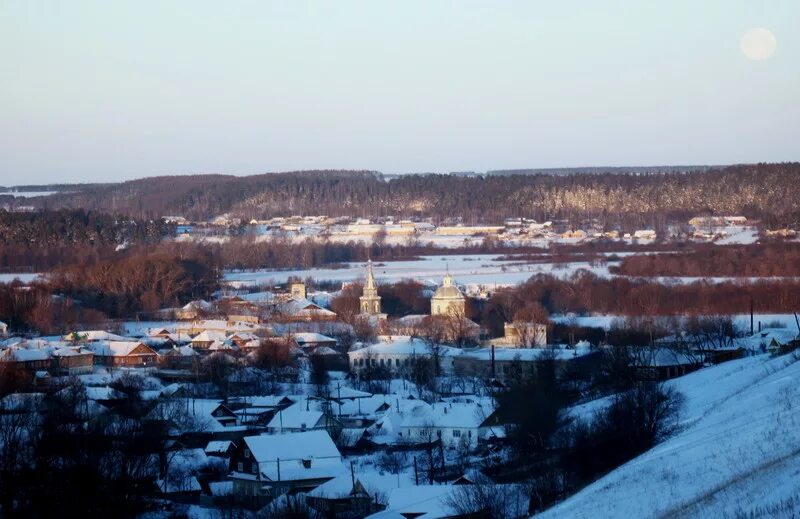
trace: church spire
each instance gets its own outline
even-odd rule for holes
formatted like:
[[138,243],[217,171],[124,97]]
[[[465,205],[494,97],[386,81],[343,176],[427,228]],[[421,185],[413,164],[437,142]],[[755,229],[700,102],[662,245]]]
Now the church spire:
[[373,270],[373,265],[370,257],[368,261],[367,270],[366,282],[365,286],[365,290],[372,290],[376,289],[376,285]]

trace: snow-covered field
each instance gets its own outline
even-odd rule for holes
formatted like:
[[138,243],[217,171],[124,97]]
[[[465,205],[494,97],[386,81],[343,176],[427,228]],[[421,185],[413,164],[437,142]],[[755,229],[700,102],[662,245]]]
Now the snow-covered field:
[[13,196],[17,198],[27,198],[43,196],[49,196],[58,193],[58,191],[6,191],[4,192],[0,192],[0,195],[9,195]]
[[796,517],[800,512],[800,386],[796,383],[800,375],[800,356],[792,354],[773,358],[764,355],[742,359],[703,369],[667,383],[686,395],[686,404],[682,420],[682,430],[671,438],[592,484],[571,498],[543,513],[542,517],[603,518],[624,517]]
[[[568,315],[554,315],[550,318],[555,322],[577,326],[596,327],[607,329],[610,328],[614,320],[624,318],[624,316],[614,315],[590,315],[586,316]],[[796,329],[796,322],[793,314],[754,314],[754,328],[757,329],[760,321],[765,328],[769,323],[769,327],[783,327],[792,329]],[[735,314],[731,316],[736,324],[741,330],[748,331],[750,324],[750,314]]]
[[2,273],[0,276],[0,283],[9,283],[17,279],[24,283],[29,283],[37,278],[42,274],[36,273]]
[[758,228],[751,226],[728,226],[722,229],[727,235],[724,237],[714,242],[721,245],[744,244],[750,244],[755,243],[758,239]]
[[[379,282],[391,283],[403,279],[414,279],[424,282],[439,283],[448,270],[460,285],[481,285],[487,288],[515,285],[525,281],[537,273],[552,274],[561,278],[568,278],[581,268],[601,277],[612,277],[606,264],[592,266],[588,261],[580,261],[561,263],[530,263],[523,260],[498,260],[499,254],[480,254],[476,255],[443,255],[425,256],[418,260],[406,261],[388,261],[375,264],[375,274]],[[318,268],[291,270],[262,269],[251,271],[230,271],[225,273],[225,280],[235,287],[262,286],[285,283],[289,277],[312,278],[318,281],[346,282],[363,279],[367,263],[355,262],[338,269]],[[691,283],[702,280],[714,283],[730,281],[739,282],[756,281],[764,278],[715,277],[711,278],[691,277],[654,277],[649,279],[666,284]],[[616,253],[617,257],[633,253]],[[769,278],[777,281],[783,278]]]
[[[442,278],[448,271],[462,285],[478,284],[490,287],[519,284],[537,273],[550,273],[567,278],[579,269],[588,269],[601,276],[609,276],[607,266],[592,267],[586,262],[575,262],[558,265],[551,263],[522,264],[518,261],[510,261],[498,260],[498,254],[486,254],[484,255],[460,255],[426,256],[419,260],[383,262],[375,264],[375,276],[379,282],[394,282],[408,278],[439,284]],[[366,263],[350,263],[343,269],[312,269],[279,271],[265,270],[225,273],[225,280],[240,286],[256,286],[283,283],[290,277],[311,277],[319,281],[330,281],[341,282],[357,280],[364,277]]]

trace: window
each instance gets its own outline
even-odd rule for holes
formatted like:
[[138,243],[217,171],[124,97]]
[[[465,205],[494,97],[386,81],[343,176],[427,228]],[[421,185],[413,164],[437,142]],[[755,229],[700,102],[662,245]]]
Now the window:
[[307,469],[311,468],[312,459],[303,459],[302,461],[303,467]]
[[245,449],[244,452],[244,456],[245,458],[249,458],[250,457],[250,453],[248,449]]
[[251,472],[255,474],[259,473],[258,472],[258,466],[257,462],[253,462],[251,465]]
[[244,472],[244,467],[243,462],[238,462],[237,465],[237,470],[240,472]]
[[452,436],[456,438],[457,438],[461,437],[461,431],[457,429],[454,429],[452,432]]

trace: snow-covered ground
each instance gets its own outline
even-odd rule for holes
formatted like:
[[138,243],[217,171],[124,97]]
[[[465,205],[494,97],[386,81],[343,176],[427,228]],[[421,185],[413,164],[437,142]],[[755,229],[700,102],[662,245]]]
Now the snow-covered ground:
[[[587,262],[575,262],[563,264],[543,263],[524,264],[520,261],[497,260],[498,254],[485,254],[481,255],[450,255],[426,256],[419,260],[382,262],[375,265],[375,277],[380,282],[394,282],[408,278],[439,284],[443,276],[449,271],[458,283],[463,285],[478,284],[489,287],[513,285],[525,281],[532,276],[539,273],[550,273],[563,277],[571,276],[576,270],[585,269],[590,270],[600,276],[609,276],[608,268],[604,266],[591,267]],[[283,283],[290,277],[311,277],[319,281],[329,281],[342,282],[363,279],[367,263],[349,263],[344,269],[312,269],[279,271],[273,270],[262,270],[225,273],[225,279],[239,286],[258,286]]]
[[0,283],[9,283],[17,279],[24,283],[29,283],[37,278],[42,274],[36,273],[0,273]]
[[58,193],[58,191],[5,191],[0,193],[0,195],[9,195],[13,196],[17,198],[27,198],[43,196],[49,196]]
[[724,245],[741,244],[750,244],[755,243],[758,239],[758,228],[751,226],[727,226],[721,230],[726,234],[725,237],[715,241],[716,244]]
[[[557,323],[569,324],[575,326],[597,327],[607,329],[609,329],[615,320],[624,318],[624,316],[614,315],[591,315],[587,316],[565,315],[555,315],[550,318]],[[792,329],[796,329],[796,322],[793,314],[754,314],[754,328],[757,329],[759,321],[765,327],[783,327]],[[749,331],[750,321],[750,314],[735,314],[730,317],[732,317],[736,326],[743,331]]]
[[687,397],[681,431],[666,441],[607,475],[564,502],[543,513],[542,517],[598,518],[604,517],[796,517],[800,512],[800,386],[796,383],[800,375],[800,356],[792,354],[774,358],[763,355],[734,361],[701,370],[668,382]]

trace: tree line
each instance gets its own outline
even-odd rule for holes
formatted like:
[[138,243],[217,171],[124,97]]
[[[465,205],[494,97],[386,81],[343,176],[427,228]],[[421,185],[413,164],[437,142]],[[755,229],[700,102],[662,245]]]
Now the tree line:
[[422,216],[442,220],[461,215],[466,223],[497,223],[508,217],[526,217],[541,220],[578,218],[595,218],[606,223],[659,226],[667,217],[684,219],[699,214],[743,214],[749,217],[768,219],[776,224],[797,223],[800,195],[800,163],[740,165],[691,171],[654,169],[650,174],[621,172],[611,169],[600,172],[565,174],[454,175],[432,174],[397,175],[390,178],[373,171],[303,171],[238,177],[222,175],[168,176],[136,180],[123,183],[80,187],[72,192],[31,199],[29,203],[45,207],[79,207],[123,213],[141,218],[154,218],[175,213],[194,219],[206,219],[225,212],[251,219],[295,214],[374,217],[391,215],[397,217]]
[[609,271],[615,274],[635,276],[744,277],[800,277],[800,244],[789,242],[766,243],[743,246],[724,246],[710,245],[679,253],[666,253],[647,255],[632,255],[623,258],[618,266],[609,267]]

